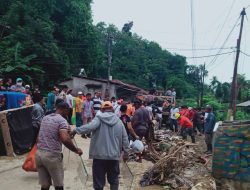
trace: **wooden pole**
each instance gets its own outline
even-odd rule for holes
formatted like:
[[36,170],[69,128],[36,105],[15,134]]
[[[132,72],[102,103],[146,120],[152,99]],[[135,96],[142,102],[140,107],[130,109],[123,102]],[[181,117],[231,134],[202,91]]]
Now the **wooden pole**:
[[3,137],[4,142],[7,155],[8,156],[13,156],[11,157],[15,156],[14,152],[11,138],[8,124],[6,115],[8,114],[6,112],[2,112],[1,114],[0,112],[0,126],[2,131]]

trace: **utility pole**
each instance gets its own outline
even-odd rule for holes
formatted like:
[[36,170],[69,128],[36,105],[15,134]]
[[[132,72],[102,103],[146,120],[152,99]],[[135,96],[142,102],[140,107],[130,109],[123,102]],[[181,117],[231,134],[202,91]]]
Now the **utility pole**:
[[202,68],[202,83],[201,94],[201,98],[200,107],[204,106],[203,105],[203,101],[204,91],[204,86],[205,72],[206,69],[205,62]]
[[109,31],[108,32],[108,42],[107,40],[108,46],[108,80],[105,94],[106,99],[108,97],[110,97],[109,86],[110,88],[110,82],[112,79],[111,73],[112,57],[112,37]]
[[244,20],[245,14],[246,16],[245,8],[243,8],[243,9],[240,15],[241,15],[241,21],[239,37],[237,40],[237,44],[236,57],[234,68],[233,78],[232,82],[231,93],[232,94],[231,97],[230,108],[233,113],[233,118],[235,121],[236,115],[236,108],[237,92],[237,75],[238,63],[240,52],[240,48],[242,35]]
[[112,58],[112,46],[111,48],[112,44],[112,37],[109,31],[108,33],[108,80],[112,79],[111,78],[111,72]]

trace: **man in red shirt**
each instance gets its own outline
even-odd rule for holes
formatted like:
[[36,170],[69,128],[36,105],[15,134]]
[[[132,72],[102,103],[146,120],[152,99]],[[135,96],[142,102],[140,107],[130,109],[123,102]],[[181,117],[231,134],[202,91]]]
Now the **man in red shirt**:
[[187,106],[181,106],[181,108],[180,112],[179,112],[181,116],[184,116],[190,119],[190,111]]
[[181,116],[180,113],[176,113],[175,116],[176,118],[179,122],[179,124],[181,128],[181,134],[183,138],[183,139],[187,140],[187,135],[189,135],[191,137],[192,141],[192,143],[195,143],[195,137],[193,131],[193,123],[185,116]]

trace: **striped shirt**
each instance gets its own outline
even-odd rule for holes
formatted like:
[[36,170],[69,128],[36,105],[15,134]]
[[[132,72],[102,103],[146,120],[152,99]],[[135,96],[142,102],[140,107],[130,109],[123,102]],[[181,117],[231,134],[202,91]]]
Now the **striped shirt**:
[[92,101],[93,101],[93,107],[95,114],[100,110],[102,102],[103,102],[101,98],[94,97]]
[[37,146],[39,150],[46,150],[51,152],[60,153],[62,152],[62,143],[59,137],[59,131],[62,130],[67,130],[68,128],[68,123],[61,115],[53,113],[44,117],[41,123],[40,131],[39,133]]

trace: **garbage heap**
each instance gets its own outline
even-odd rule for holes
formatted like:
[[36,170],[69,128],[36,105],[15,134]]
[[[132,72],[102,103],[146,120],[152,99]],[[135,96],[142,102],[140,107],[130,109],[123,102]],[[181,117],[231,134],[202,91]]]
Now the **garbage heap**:
[[146,186],[155,184],[162,185],[167,189],[195,189],[212,190],[217,188],[214,181],[210,174],[211,168],[208,166],[209,162],[209,157],[204,156],[199,149],[198,144],[193,144],[183,140],[178,136],[174,133],[170,131],[162,131],[160,130],[155,132],[155,137],[156,141],[151,144],[152,145],[151,150],[149,147],[149,154],[152,159],[155,163],[153,167],[148,170],[143,176],[140,182],[141,186]]

